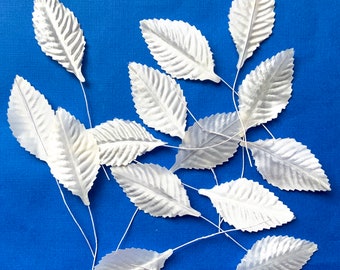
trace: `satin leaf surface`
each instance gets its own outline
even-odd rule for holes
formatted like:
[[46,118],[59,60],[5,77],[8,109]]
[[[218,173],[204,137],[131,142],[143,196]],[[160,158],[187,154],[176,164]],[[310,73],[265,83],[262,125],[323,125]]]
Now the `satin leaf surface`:
[[97,126],[89,130],[94,136],[99,147],[101,164],[104,164],[108,166],[122,166],[127,165],[137,158],[139,156],[157,147],[165,144],[165,143],[155,138],[143,127],[139,124],[133,121],[118,119],[113,119],[115,120],[108,121]]
[[53,125],[54,117],[54,112],[51,107],[46,98],[27,81],[23,78],[17,75],[14,80],[8,105],[7,115],[10,128],[14,136],[23,148],[43,161],[47,161],[47,144],[49,143],[50,131]]
[[173,250],[170,249],[162,253],[157,253],[159,252],[144,249],[136,248],[130,248],[126,249],[121,249],[108,254],[101,259],[98,265],[93,270],[140,270],[144,269],[153,270],[158,270],[163,268],[166,260],[173,254]]
[[295,140],[290,138],[286,138],[282,139],[275,139],[259,140],[255,142],[249,142],[247,146],[251,151],[257,168],[263,177],[265,179],[271,184],[284,190],[315,191],[326,191],[330,190],[330,186],[329,181],[317,158],[311,152],[308,148]]
[[61,184],[75,195],[79,196],[85,205],[90,205],[88,194],[95,180],[100,167],[99,148],[93,135],[86,131],[85,127],[73,116],[62,108],[59,108],[56,112],[56,119],[49,146],[49,155],[48,162],[52,174]]
[[294,215],[287,206],[282,203],[273,193],[256,182],[241,177],[240,179],[218,185],[217,185],[211,189],[200,189],[199,194],[206,196],[209,198],[219,214],[223,217],[224,221],[242,231],[255,232],[265,229],[273,228],[290,222],[294,217]]
[[199,212],[191,208],[188,196],[187,196],[186,191],[179,178],[169,170],[156,164],[131,164],[124,167],[111,167],[111,171],[114,177],[123,190],[135,206],[152,216],[161,217],[173,217],[187,215],[200,216]]
[[186,22],[166,19],[150,19],[140,21],[140,26],[144,40],[145,40],[151,53],[162,69],[173,77],[179,79],[202,80],[210,80],[217,83],[220,82],[220,78],[214,72],[214,62],[208,42],[202,34],[196,27],[191,25]]
[[299,270],[304,266],[317,249],[317,245],[314,243],[309,241],[287,236],[268,236],[256,242],[246,254],[237,267],[237,270],[249,270],[256,269],[269,270],[273,269],[292,270]]
[[171,170],[175,171],[181,168],[190,169],[210,169],[222,164],[230,159],[236,151],[239,143],[241,139],[240,134],[241,129],[239,120],[236,112],[228,113],[215,114],[201,119],[187,130],[179,150],[176,156],[176,161]]
[[275,2],[274,0],[234,0],[230,9],[229,16],[229,30],[231,34],[239,55],[237,66],[238,69],[241,69],[245,61],[252,56],[254,51],[259,47],[260,43],[266,39],[271,35],[274,24],[275,18],[274,8]]
[[34,3],[33,22],[35,37],[43,52],[61,65],[68,71],[74,74],[80,82],[84,82],[85,80],[81,70],[82,66],[82,61],[85,48],[85,40],[83,34],[83,30],[81,29],[77,19],[72,12],[57,0],[35,0]]
[[129,73],[133,99],[137,113],[146,125],[164,133],[181,138],[183,137],[185,133],[187,112],[187,104],[182,90],[177,82],[169,76],[149,67],[134,62],[129,64]]
[[264,61],[246,76],[239,88],[239,114],[245,128],[247,128],[263,124],[277,117],[280,112],[287,106],[289,98],[291,97],[292,87],[294,60],[294,49],[288,49],[277,54],[271,58]]

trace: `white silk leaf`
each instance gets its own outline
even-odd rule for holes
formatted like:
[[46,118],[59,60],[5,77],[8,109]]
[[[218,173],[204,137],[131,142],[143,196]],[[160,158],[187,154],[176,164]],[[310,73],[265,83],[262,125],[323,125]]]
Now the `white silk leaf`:
[[234,0],[230,9],[229,16],[229,30],[236,46],[239,57],[237,65],[237,69],[241,69],[245,61],[252,56],[254,51],[259,47],[261,42],[268,38],[271,35],[274,24],[275,18],[274,8],[275,2],[274,0]]
[[284,270],[298,270],[302,268],[312,256],[315,251],[317,251],[317,245],[314,243],[309,241],[286,236],[268,236],[256,242],[247,253],[238,265],[236,270],[249,270],[256,269],[269,270],[273,269]]
[[137,158],[139,156],[157,147],[165,144],[165,143],[155,138],[139,124],[133,121],[114,119],[114,120],[103,123],[89,130],[94,136],[99,147],[101,164],[109,166],[118,166],[127,165]]
[[62,108],[59,108],[56,112],[56,116],[55,125],[49,147],[49,155],[48,162],[52,174],[61,184],[75,195],[79,196],[85,205],[90,205],[88,194],[96,178],[100,166],[99,153],[99,149],[95,139],[91,133],[86,131],[85,127],[73,116]]
[[166,19],[150,19],[140,21],[140,26],[144,40],[145,40],[151,53],[162,69],[175,78],[179,79],[202,80],[210,80],[217,83],[220,82],[220,77],[214,73],[214,62],[210,48],[207,40],[197,28],[187,23],[186,22]]
[[111,171],[116,180],[131,201],[136,207],[153,216],[160,217],[173,217],[187,215],[200,216],[199,212],[191,208],[188,196],[187,196],[186,191],[179,178],[167,169],[155,164],[131,164],[124,167],[111,167]]
[[170,249],[162,253],[157,253],[159,252],[144,249],[136,248],[130,248],[114,251],[106,255],[100,260],[98,265],[93,269],[95,270],[158,270],[163,268],[166,260],[173,254],[173,250]]
[[282,203],[273,193],[256,182],[241,177],[240,179],[219,185],[217,185],[211,189],[200,189],[199,194],[209,197],[209,198],[219,214],[223,217],[224,221],[242,231],[255,232],[265,229],[275,228],[276,227],[287,223],[293,220],[294,215],[287,206]]
[[187,104],[180,85],[176,83],[176,81],[169,76],[147,66],[133,62],[129,64],[129,73],[133,99],[137,113],[146,125],[164,133],[182,138],[185,133],[187,110]]
[[279,53],[263,62],[252,71],[243,81],[239,89],[239,111],[240,117],[244,124],[245,128],[256,126],[267,122],[276,118],[281,111],[287,106],[289,98],[291,97],[292,87],[294,60],[294,49],[289,49]]
[[10,128],[14,136],[23,148],[43,161],[47,161],[47,146],[50,135],[50,131],[53,125],[54,117],[54,112],[45,97],[38,91],[27,81],[23,78],[17,75],[14,80],[8,105],[7,115]]
[[33,25],[34,27],[35,37],[43,52],[61,65],[68,71],[72,73],[77,77],[79,81],[84,82],[85,79],[81,71],[83,54],[84,54],[85,42],[82,29],[81,29],[77,19],[72,12],[57,0],[34,0]]
[[295,140],[290,138],[285,138],[283,139],[275,139],[259,140],[255,142],[250,142],[246,145],[251,151],[257,168],[263,177],[265,179],[271,184],[283,190],[317,191],[330,191],[330,186],[329,181],[317,158],[311,152],[308,148]]
[[239,119],[236,112],[228,113],[215,114],[205,118],[201,119],[188,129],[183,139],[176,157],[176,161],[171,170],[175,171],[181,168],[190,169],[210,169],[222,164],[230,159],[236,151],[239,143],[241,139],[240,134],[241,128]]

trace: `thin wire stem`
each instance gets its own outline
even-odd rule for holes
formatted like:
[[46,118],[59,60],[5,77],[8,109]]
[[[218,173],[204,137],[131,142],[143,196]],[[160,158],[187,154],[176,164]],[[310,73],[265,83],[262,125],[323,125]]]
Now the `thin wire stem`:
[[[226,232],[224,233],[226,237],[227,237],[238,246],[242,249],[246,251],[249,251],[235,239],[232,237]],[[202,218],[202,219],[210,224],[216,228],[219,229],[218,232],[221,232],[220,228],[221,227],[217,225],[213,222],[207,218],[201,215],[200,218]],[[236,231],[239,229],[232,229],[234,230],[230,230],[232,231]]]
[[91,269],[94,269],[96,261],[98,250],[98,240],[97,235],[96,228],[92,213],[92,212],[89,204],[88,207],[87,205],[89,215],[91,222],[93,233],[95,245],[94,254],[93,258],[92,267]]
[[95,257],[95,253],[89,241],[89,240],[83,230],[79,223],[75,217],[68,204],[65,198],[64,194],[58,181],[55,178],[56,183],[58,187],[58,189],[62,198],[62,200],[66,208],[69,213],[69,214],[80,231],[88,246],[90,250],[93,257]]
[[227,234],[229,232],[237,230],[235,229],[229,229],[231,230],[220,231],[207,235],[199,237],[199,238],[194,239],[172,249],[174,251],[178,250],[179,249],[183,248],[188,245],[192,244],[198,241],[206,239],[222,234]]
[[137,207],[136,209],[130,220],[128,225],[124,233],[119,242],[117,246],[116,251],[118,251],[120,247],[128,232],[137,214],[139,210]]
[[92,125],[92,121],[89,108],[88,101],[85,89],[84,88],[83,83],[80,81],[79,81],[83,94],[85,105],[87,115],[89,124],[90,129],[91,128],[93,127]]
[[275,139],[275,137],[272,133],[268,128],[268,127],[265,126],[267,125],[262,124],[262,126],[273,139]]

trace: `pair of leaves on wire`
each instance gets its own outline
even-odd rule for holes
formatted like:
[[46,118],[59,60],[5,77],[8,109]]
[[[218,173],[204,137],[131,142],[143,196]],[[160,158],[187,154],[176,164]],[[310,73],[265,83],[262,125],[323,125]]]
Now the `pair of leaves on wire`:
[[[214,72],[214,63],[208,42],[199,30],[185,22],[181,21],[160,20],[155,19],[151,20],[141,20],[140,26],[144,38],[152,55],[161,67],[165,71],[175,78],[181,79],[204,80],[210,80],[217,83],[221,80]],[[232,36],[239,54],[239,59],[237,65],[238,70],[242,67],[246,59],[250,57],[262,41],[269,37],[272,32],[274,24],[274,0],[256,0],[252,1],[244,0],[236,0],[232,2],[229,14],[229,30]]]
[[74,194],[79,196],[85,205],[89,205],[88,194],[96,177],[100,164],[115,166],[125,165],[133,161],[136,157],[165,143],[156,139],[137,123],[118,119],[104,123],[92,129],[88,130],[73,116],[65,110],[60,108],[54,112],[45,97],[28,82],[20,76],[16,76],[12,89],[8,109],[8,121],[13,134],[17,139],[21,146],[38,158],[47,162],[55,178]]
[[[307,262],[317,249],[317,245],[309,241],[286,236],[268,236],[256,242],[246,254],[238,265],[236,270],[263,269],[281,269],[294,270],[301,269]],[[142,249],[130,248],[112,252],[103,257],[95,268],[95,270],[134,270],[141,269],[158,270],[163,268],[166,261],[173,253],[172,248],[166,251],[161,253],[154,251]]]
[[79,196],[85,205],[89,205],[88,193],[96,177],[99,167],[99,149],[93,136],[85,130],[84,126],[70,114],[61,108],[54,112],[45,97],[25,80],[22,77],[16,76],[11,93],[8,108],[8,121],[13,134],[17,139],[22,147],[38,158],[45,161],[50,167],[52,173],[57,180],[74,194]]
[[83,55],[85,48],[85,41],[82,29],[81,29],[77,19],[72,12],[57,0],[34,0],[33,25],[36,39],[43,52],[54,59],[68,71],[74,74],[80,82],[84,82],[85,79],[81,71]]

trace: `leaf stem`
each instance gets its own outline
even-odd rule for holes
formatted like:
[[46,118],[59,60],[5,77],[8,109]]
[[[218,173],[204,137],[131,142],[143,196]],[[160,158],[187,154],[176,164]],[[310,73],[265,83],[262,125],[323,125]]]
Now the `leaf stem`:
[[228,229],[230,230],[219,231],[208,235],[202,236],[198,238],[194,239],[172,249],[174,251],[178,250],[179,249],[183,248],[188,245],[192,244],[198,241],[206,239],[222,234],[227,234],[229,232],[237,230],[235,229]]
[[75,217],[68,204],[65,198],[64,194],[58,181],[55,178],[56,183],[58,187],[58,189],[62,198],[62,200],[66,208],[69,213],[69,214],[80,231],[88,246],[90,250],[93,257],[95,257],[95,253],[89,241],[89,240],[84,232],[84,231]]
[[200,218],[202,218],[202,219],[218,229],[218,232],[224,232],[225,236],[227,237],[238,246],[242,249],[247,252],[248,250],[235,239],[228,234],[228,232],[235,231],[239,230],[237,229],[232,229],[225,231],[221,231],[221,229],[220,225],[217,225],[213,222],[207,218],[201,215]]
[[116,250],[117,251],[120,247],[128,232],[137,214],[139,210],[137,207],[136,209],[130,220],[128,225],[125,231],[118,244]]
[[79,81],[82,91],[84,99],[86,111],[88,119],[90,129],[91,128],[93,127],[92,125],[92,121],[89,108],[88,102],[87,95],[82,82],[80,81]]
[[98,250],[98,239],[95,224],[92,213],[90,205],[87,206],[89,215],[91,222],[93,233],[94,238],[95,246],[93,257],[92,268],[90,269],[94,269],[96,261]]

